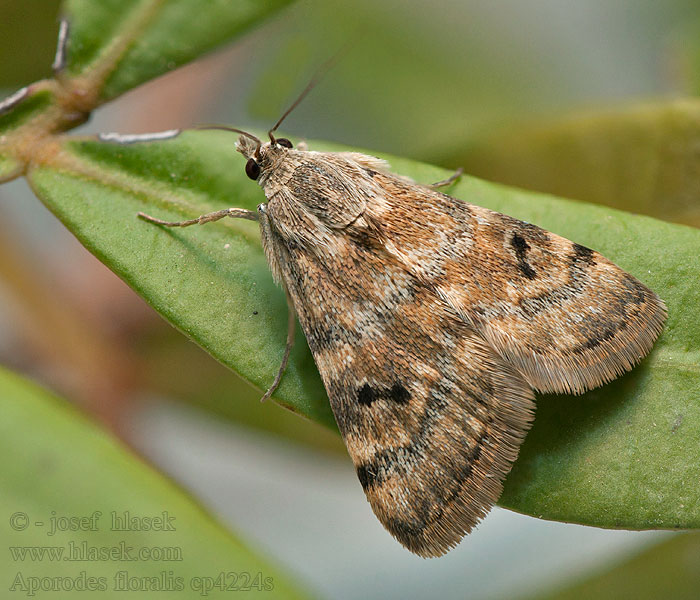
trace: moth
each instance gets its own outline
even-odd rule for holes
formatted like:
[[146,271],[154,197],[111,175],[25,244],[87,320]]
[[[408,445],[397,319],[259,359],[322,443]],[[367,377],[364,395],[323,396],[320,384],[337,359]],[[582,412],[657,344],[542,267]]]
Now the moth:
[[534,392],[582,394],[627,372],[649,352],[666,319],[664,302],[642,283],[593,250],[532,225],[455,198],[391,172],[388,164],[378,158],[354,152],[316,152],[297,147],[273,134],[295,103],[270,131],[268,142],[238,128],[237,150],[246,158],[245,173],[262,187],[267,200],[254,211],[233,207],[186,221],[170,222],[139,214],[144,219],[165,226],[202,225],[228,216],[258,221],[263,248],[273,276],[287,294],[289,309],[288,339],[281,366],[266,398],[277,388],[287,363],[298,317],[326,389],[335,418],[370,505],[385,528],[409,550],[423,557],[440,556],[458,543],[494,506],[534,416]]

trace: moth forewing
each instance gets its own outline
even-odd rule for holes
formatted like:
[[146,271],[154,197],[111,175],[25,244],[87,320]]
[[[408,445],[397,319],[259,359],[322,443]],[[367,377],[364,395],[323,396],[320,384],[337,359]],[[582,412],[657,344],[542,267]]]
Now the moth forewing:
[[294,150],[288,140],[273,139],[267,144],[244,132],[236,147],[247,158],[246,173],[259,182],[268,200],[257,209],[263,245],[274,279],[282,284],[302,327],[329,396],[331,406],[369,503],[382,523],[405,547],[422,556],[438,556],[454,546],[495,504],[534,415],[534,390],[580,393],[608,381],[633,367],[650,350],[666,319],[665,305],[651,290],[595,252],[535,226],[456,199],[390,172],[385,161],[357,153],[328,153]]

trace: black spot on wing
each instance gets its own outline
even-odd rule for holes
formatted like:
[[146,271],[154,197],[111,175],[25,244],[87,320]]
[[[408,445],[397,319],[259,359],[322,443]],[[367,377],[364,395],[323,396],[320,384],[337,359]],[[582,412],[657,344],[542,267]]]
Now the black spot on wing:
[[384,388],[372,387],[369,383],[365,383],[357,392],[357,399],[358,403],[365,406],[369,406],[377,400],[382,399],[389,400],[398,404],[406,404],[410,398],[410,394],[403,384],[397,382],[390,388]]
[[372,465],[360,465],[356,467],[356,471],[357,475],[362,487],[365,491],[374,487],[377,483],[377,477],[376,473],[372,471]]
[[406,388],[402,384],[397,382],[392,387],[389,391],[388,397],[393,401],[399,404],[406,404],[410,398],[410,394]]
[[525,277],[529,279],[533,279],[536,278],[536,273],[529,263],[527,261],[527,253],[530,248],[530,246],[522,236],[516,233],[512,237],[510,242],[516,256],[518,268]]
[[366,382],[358,391],[357,398],[358,403],[362,405],[369,406],[378,398],[377,391],[373,388]]
[[571,246],[574,252],[571,258],[572,262],[584,262],[591,266],[595,264],[594,251],[586,247],[576,243]]
[[519,259],[524,259],[526,255],[527,251],[530,247],[529,245],[523,237],[516,233],[512,237],[511,241],[511,245],[515,251],[516,255]]
[[518,267],[519,269],[525,277],[532,280],[536,278],[536,273],[534,269],[525,261],[518,261]]

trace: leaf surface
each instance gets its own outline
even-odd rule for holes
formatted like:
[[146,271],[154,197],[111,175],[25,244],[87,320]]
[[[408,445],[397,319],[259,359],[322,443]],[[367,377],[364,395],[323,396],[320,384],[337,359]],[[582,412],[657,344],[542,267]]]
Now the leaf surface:
[[[20,596],[42,595],[42,586],[50,585],[52,598],[67,599],[86,594],[101,598],[152,598],[161,594],[197,598],[201,589],[223,573],[223,588],[210,588],[207,598],[229,598],[232,590],[227,591],[225,585],[242,585],[249,574],[246,585],[252,585],[248,592],[271,598],[271,591],[254,583],[259,572],[261,586],[272,586],[275,598],[301,598],[308,597],[286,574],[252,551],[218,523],[176,485],[144,463],[104,430],[100,429],[62,400],[0,367],[0,450],[4,460],[0,462],[0,507],[3,515],[2,532],[9,555],[0,568],[4,588]],[[92,578],[94,587],[79,587]],[[42,557],[31,553],[46,552]],[[239,574],[237,582],[231,573]]]
[[287,4],[291,0],[238,0],[231,2],[215,0],[102,0],[67,0],[64,12],[70,32],[66,55],[68,76],[101,80],[100,99],[104,101],[113,98],[138,85],[165,73],[215,48]]
[[443,162],[463,165],[468,172],[493,181],[645,214],[668,221],[700,227],[700,99],[691,98],[651,103],[606,111],[585,113],[543,123],[511,128],[508,132],[469,143],[465,149],[453,149],[442,158]]

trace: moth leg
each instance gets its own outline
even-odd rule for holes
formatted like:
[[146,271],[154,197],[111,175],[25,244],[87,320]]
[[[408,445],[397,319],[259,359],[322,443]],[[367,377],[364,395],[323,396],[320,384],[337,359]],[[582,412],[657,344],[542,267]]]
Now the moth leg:
[[171,227],[184,227],[197,224],[202,224],[216,221],[226,217],[241,218],[255,221],[259,219],[256,211],[239,208],[229,208],[205,214],[193,219],[182,221],[173,222],[161,220],[141,212],[137,216],[146,221],[156,224]]
[[460,167],[448,178],[437,182],[430,185],[429,187],[436,189],[436,188],[448,186],[455,182],[456,180],[460,178],[463,173],[463,168]]
[[277,374],[272,384],[260,400],[263,402],[270,398],[272,394],[277,390],[287,366],[291,350],[293,346],[294,342],[296,326],[296,312],[291,301],[291,299],[287,291],[288,317],[288,323],[287,340],[285,349],[281,364]]

